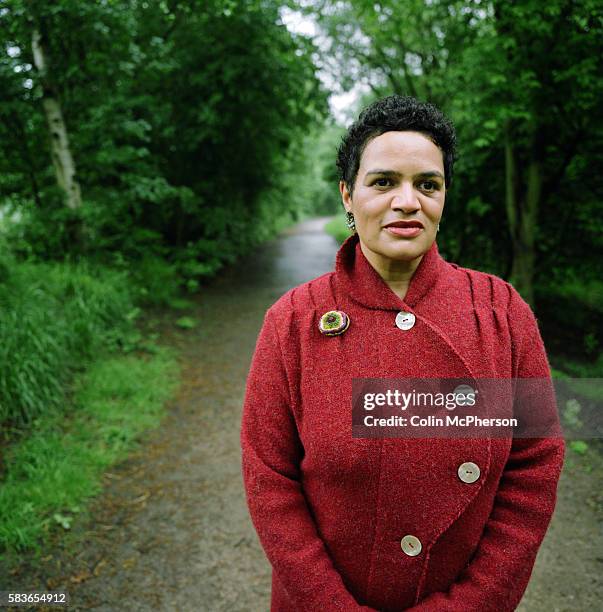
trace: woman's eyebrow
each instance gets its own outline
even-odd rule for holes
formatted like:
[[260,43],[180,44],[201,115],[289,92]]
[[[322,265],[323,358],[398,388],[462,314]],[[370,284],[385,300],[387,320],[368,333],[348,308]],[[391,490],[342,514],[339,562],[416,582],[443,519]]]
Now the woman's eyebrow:
[[[374,169],[367,172],[365,176],[374,175],[380,175],[388,177],[397,177],[401,176],[401,173],[392,170],[380,169]],[[437,177],[444,180],[444,175],[440,172],[436,170],[421,172],[415,175],[415,177],[424,178],[433,177]]]

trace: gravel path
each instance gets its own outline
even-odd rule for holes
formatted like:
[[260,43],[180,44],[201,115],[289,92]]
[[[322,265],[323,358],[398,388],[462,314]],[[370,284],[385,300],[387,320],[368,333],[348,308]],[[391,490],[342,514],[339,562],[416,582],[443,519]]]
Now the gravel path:
[[[90,518],[79,521],[66,541],[57,539],[45,553],[43,566],[32,567],[27,558],[7,582],[12,588],[29,589],[66,588],[70,593],[73,610],[151,610],[261,612],[269,610],[270,570],[248,517],[240,471],[239,424],[246,374],[265,309],[290,287],[332,269],[337,244],[321,232],[324,220],[314,220],[284,234],[220,277],[199,295],[193,314],[200,326],[190,331],[179,331],[162,315],[163,338],[179,350],[183,371],[182,385],[161,428],[148,436],[139,452],[105,475],[104,493],[94,501]],[[603,609],[603,460],[594,452],[585,457],[569,453],[560,484],[558,505],[537,562],[533,577],[518,611],[525,612],[564,612]]]

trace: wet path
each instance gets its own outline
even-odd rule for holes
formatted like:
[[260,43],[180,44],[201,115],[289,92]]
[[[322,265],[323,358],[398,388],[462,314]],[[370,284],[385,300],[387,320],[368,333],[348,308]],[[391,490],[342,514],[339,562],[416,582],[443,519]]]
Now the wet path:
[[[247,514],[240,472],[239,426],[246,374],[265,309],[291,287],[332,269],[338,244],[320,230],[325,220],[313,220],[296,227],[226,272],[199,295],[193,315],[200,325],[191,331],[176,330],[169,320],[163,323],[164,339],[179,349],[183,370],[183,383],[160,430],[153,432],[137,454],[106,476],[106,488],[93,507],[93,521],[76,529],[86,544],[78,544],[76,556],[59,548],[48,555],[45,565],[19,581],[20,588],[68,588],[75,610],[151,610],[259,612],[269,609],[270,570]],[[527,612],[600,609],[603,593],[600,576],[603,565],[603,537],[595,506],[600,505],[602,465],[594,465],[591,475],[585,471],[584,459],[578,457],[563,473],[557,510],[539,557],[532,582],[519,610]]]

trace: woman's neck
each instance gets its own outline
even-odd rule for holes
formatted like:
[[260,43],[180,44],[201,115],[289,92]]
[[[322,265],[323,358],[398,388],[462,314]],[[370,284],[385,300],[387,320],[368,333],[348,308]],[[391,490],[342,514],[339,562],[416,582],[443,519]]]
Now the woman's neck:
[[361,242],[361,248],[366,258],[372,266],[395,294],[402,300],[404,300],[412,278],[424,255],[411,260],[395,260],[381,256],[373,252],[369,249],[364,249]]

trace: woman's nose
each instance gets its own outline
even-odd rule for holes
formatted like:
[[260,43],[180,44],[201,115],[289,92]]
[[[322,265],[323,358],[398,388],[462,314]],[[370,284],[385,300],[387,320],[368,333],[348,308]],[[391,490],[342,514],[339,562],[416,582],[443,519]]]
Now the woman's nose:
[[415,190],[412,185],[405,184],[400,186],[398,190],[393,195],[391,203],[391,208],[401,210],[407,213],[421,209],[420,208],[420,203]]

